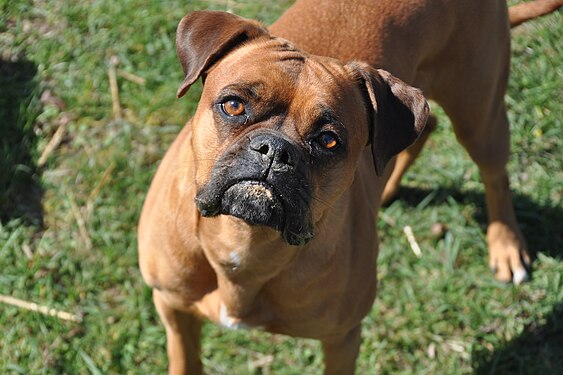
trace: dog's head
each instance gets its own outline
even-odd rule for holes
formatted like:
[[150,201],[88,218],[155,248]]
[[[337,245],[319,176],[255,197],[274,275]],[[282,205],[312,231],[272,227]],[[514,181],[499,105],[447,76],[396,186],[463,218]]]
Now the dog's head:
[[428,112],[426,101],[420,92],[387,73],[356,62],[345,64],[331,58],[308,55],[282,39],[271,37],[266,29],[258,23],[228,13],[203,11],[189,14],[180,23],[177,34],[177,52],[186,76],[176,95],[180,98],[200,76],[204,82],[203,92],[192,122],[193,148],[195,153],[197,194],[196,204],[202,216],[232,215],[252,225],[264,225],[279,231],[286,242],[292,245],[303,245],[313,237],[315,223],[323,214],[353,182],[358,161],[365,148],[371,146],[376,174],[381,174],[386,164],[392,157],[415,141],[425,124]]

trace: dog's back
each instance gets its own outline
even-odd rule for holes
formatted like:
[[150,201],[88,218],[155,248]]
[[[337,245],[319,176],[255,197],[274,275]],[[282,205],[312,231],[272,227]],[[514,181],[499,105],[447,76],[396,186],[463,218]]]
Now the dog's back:
[[[462,58],[466,69],[471,69],[465,57],[468,53],[478,53],[480,59],[488,57],[492,60],[498,60],[495,55],[501,53],[507,54],[509,42],[509,26],[505,0],[484,0],[470,1],[444,0],[440,1],[422,0],[399,2],[392,0],[375,1],[371,0],[303,0],[298,2],[270,27],[272,34],[290,40],[299,47],[313,54],[333,57],[344,61],[357,60],[364,61],[375,67],[386,69],[406,82],[422,89],[431,98],[439,89],[436,84],[445,67],[459,64]],[[490,51],[483,50],[485,41],[491,45]]]

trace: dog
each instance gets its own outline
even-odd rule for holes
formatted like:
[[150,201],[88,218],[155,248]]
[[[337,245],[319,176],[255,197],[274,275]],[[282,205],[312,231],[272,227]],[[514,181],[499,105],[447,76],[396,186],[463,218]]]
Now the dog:
[[[166,330],[170,374],[201,374],[200,343],[203,317],[231,328],[253,327],[276,333],[321,340],[326,374],[353,374],[360,345],[361,321],[371,308],[376,294],[376,263],[378,244],[375,223],[381,202],[395,193],[401,176],[419,152],[437,120],[430,114],[425,95],[441,104],[452,121],[458,139],[479,167],[485,186],[490,224],[487,233],[491,265],[500,281],[525,281],[530,259],[515,219],[505,166],[508,156],[508,124],[503,100],[508,74],[510,49],[509,16],[505,0],[445,1],[391,1],[299,0],[271,27],[227,13],[208,11],[189,13],[178,25],[176,46],[185,77],[176,94],[180,98],[200,77],[204,84],[198,108],[164,156],[145,199],[138,230],[139,263],[143,278],[153,290],[154,303]],[[552,11],[562,2],[538,1],[514,13],[513,24]]]

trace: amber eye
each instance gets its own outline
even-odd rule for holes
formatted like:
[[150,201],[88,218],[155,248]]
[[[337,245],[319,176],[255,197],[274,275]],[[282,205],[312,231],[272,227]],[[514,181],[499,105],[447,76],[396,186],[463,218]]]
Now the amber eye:
[[229,116],[239,116],[245,113],[245,104],[240,101],[240,100],[235,99],[231,99],[222,103],[221,106],[223,112]]
[[331,132],[324,132],[319,135],[317,139],[319,144],[324,148],[328,150],[335,150],[339,145],[338,139],[337,138],[335,134]]

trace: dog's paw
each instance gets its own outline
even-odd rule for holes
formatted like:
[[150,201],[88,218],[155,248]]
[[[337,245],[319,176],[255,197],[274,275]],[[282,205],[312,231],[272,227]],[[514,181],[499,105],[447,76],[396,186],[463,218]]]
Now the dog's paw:
[[502,223],[492,223],[489,227],[487,235],[489,247],[489,265],[497,280],[504,283],[513,283],[517,285],[530,279],[530,272],[531,261],[527,250],[525,242],[522,237],[517,231]]

